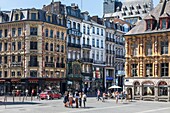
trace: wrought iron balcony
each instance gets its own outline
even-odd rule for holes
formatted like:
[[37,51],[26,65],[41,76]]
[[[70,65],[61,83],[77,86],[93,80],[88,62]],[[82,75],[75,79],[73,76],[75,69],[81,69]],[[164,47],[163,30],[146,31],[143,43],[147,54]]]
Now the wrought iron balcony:
[[80,44],[70,43],[68,41],[68,47],[81,48],[81,45]]
[[45,67],[54,67],[54,62],[45,62]]
[[63,63],[56,63],[56,68],[65,68],[65,64]]
[[82,33],[77,29],[69,28],[67,31],[68,36],[69,35],[73,35],[79,37],[83,36],[82,35]]
[[39,66],[39,62],[37,61],[29,61],[29,66],[32,67],[38,67]]
[[86,62],[93,63],[93,59],[87,58],[82,58],[82,62]]
[[82,47],[83,48],[91,49],[91,45],[85,44],[83,44]]
[[21,67],[22,66],[22,62],[11,62],[11,67]]

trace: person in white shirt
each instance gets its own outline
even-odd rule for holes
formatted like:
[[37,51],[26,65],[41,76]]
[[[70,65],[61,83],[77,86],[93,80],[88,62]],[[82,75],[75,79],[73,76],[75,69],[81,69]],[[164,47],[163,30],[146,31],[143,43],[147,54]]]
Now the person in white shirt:
[[86,107],[86,105],[87,97],[85,93],[83,91],[83,95],[82,98],[84,107]]

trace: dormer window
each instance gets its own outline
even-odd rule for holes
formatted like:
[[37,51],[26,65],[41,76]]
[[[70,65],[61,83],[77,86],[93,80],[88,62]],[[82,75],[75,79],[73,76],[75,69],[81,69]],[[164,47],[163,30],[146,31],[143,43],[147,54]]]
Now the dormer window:
[[147,20],[147,30],[151,30],[151,20]]
[[31,13],[31,20],[36,20],[36,13]]
[[160,28],[162,29],[166,29],[170,26],[168,26],[169,14],[165,12],[160,16]]
[[15,21],[19,20],[19,14],[15,14]]
[[51,16],[47,16],[47,21],[50,22],[51,22]]
[[162,29],[166,29],[166,19],[162,19]]
[[146,30],[153,30],[155,26],[156,23],[155,18],[153,15],[149,14],[145,19],[146,23]]

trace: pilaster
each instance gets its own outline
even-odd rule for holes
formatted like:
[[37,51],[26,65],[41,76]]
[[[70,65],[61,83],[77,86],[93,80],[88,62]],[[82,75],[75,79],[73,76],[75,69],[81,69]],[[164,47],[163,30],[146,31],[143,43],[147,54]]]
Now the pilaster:
[[158,86],[155,86],[155,101],[158,101]]

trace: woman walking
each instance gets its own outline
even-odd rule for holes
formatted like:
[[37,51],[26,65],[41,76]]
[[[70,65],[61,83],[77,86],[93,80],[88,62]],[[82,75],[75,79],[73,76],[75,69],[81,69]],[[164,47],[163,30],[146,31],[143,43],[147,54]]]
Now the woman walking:
[[87,97],[85,93],[84,92],[82,97],[83,103],[85,109],[86,105]]

